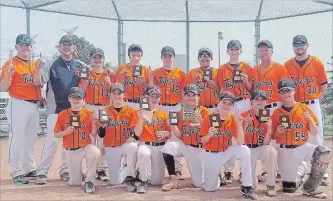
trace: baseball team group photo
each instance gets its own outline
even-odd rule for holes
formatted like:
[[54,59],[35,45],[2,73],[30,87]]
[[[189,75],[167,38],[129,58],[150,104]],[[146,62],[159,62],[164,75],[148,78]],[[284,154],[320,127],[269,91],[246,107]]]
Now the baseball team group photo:
[[[76,192],[81,197],[97,195],[105,188],[104,195],[120,192],[120,200],[131,194],[136,194],[135,199],[161,191],[176,197],[182,189],[195,194],[218,192],[218,197],[222,199],[224,190],[232,187],[234,199],[248,199],[255,200],[268,197],[276,199],[284,195],[297,195],[299,199],[332,199],[332,194],[327,194],[331,179],[330,167],[332,146],[325,146],[324,137],[323,117],[320,102],[328,88],[328,78],[324,64],[319,58],[311,54],[310,40],[303,34],[295,35],[286,46],[293,49],[294,56],[281,64],[273,59],[274,45],[268,40],[261,40],[256,46],[261,64],[252,66],[242,60],[242,40],[231,39],[224,48],[230,60],[218,67],[211,66],[215,55],[209,47],[203,47],[197,50],[196,58],[198,66],[186,72],[174,64],[177,50],[170,46],[160,47],[161,68],[140,63],[146,49],[139,44],[131,44],[127,49],[128,62],[115,68],[105,67],[105,54],[103,48],[90,48],[90,64],[76,58],[78,51],[74,33],[59,36],[59,57],[47,62],[42,58],[31,59],[32,39],[26,34],[20,34],[14,37],[16,54],[5,62],[1,69],[0,91],[8,91],[10,97],[6,109],[6,115],[10,127],[9,136],[4,143],[8,152],[8,172],[2,173],[10,176],[11,188],[22,188],[29,185],[33,192],[44,192],[37,190],[60,185],[66,193]],[[46,108],[47,134],[41,138],[37,136],[40,108]],[[49,175],[50,167],[58,165],[58,175],[50,179]],[[42,139],[39,156],[35,152],[37,143]],[[184,180],[189,182],[184,186]]]

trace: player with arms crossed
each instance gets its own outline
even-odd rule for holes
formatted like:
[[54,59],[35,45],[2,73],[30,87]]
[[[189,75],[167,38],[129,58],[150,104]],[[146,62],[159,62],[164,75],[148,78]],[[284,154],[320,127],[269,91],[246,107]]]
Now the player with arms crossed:
[[142,109],[138,111],[138,122],[134,129],[135,133],[140,139],[140,143],[137,152],[137,161],[139,184],[137,187],[137,193],[145,193],[147,189],[149,170],[151,170],[151,185],[161,185],[163,181],[165,173],[165,162],[164,164],[162,149],[168,139],[171,135],[171,131],[170,126],[167,125],[168,115],[162,110],[158,108],[160,100],[161,94],[160,90],[157,86],[149,85],[146,92],[149,106],[149,110]]
[[21,184],[29,184],[28,177],[32,177],[36,178],[36,166],[34,160],[34,149],[37,136],[37,132],[39,115],[39,106],[38,104],[41,98],[41,70],[44,66],[45,62],[40,59],[36,61],[30,59],[31,49],[32,49],[31,40],[28,36],[24,34],[17,35],[15,48],[17,51],[17,55],[6,62],[2,68],[0,79],[0,90],[4,91],[8,90],[11,98],[6,108],[6,115],[10,125],[9,140],[9,163],[12,170],[11,174],[13,182]]
[[274,147],[269,145],[271,140],[272,134],[272,122],[269,116],[269,112],[265,108],[267,96],[264,91],[254,91],[251,95],[251,99],[252,109],[241,114],[243,116],[244,120],[243,126],[245,138],[245,145],[249,147],[251,151],[251,157],[252,177],[253,183],[252,187],[256,188],[258,182],[256,176],[256,166],[258,158],[264,165],[267,169],[267,177],[266,181],[267,191],[267,195],[271,197],[276,196],[275,184],[275,180],[277,161],[277,153]]
[[57,138],[63,138],[63,146],[65,150],[70,178],[68,182],[71,186],[80,186],[83,179],[82,176],[82,161],[84,157],[87,162],[87,168],[85,180],[85,193],[95,193],[96,168],[100,157],[100,151],[92,142],[91,138],[95,138],[97,134],[97,126],[96,128],[97,117],[92,110],[82,107],[84,101],[85,93],[82,88],[74,87],[70,89],[68,98],[71,105],[71,107],[60,112],[57,119],[54,129],[54,136]]
[[[204,176],[204,182],[203,187],[204,191],[214,191],[218,189],[220,185],[220,180],[219,175],[221,167],[227,163],[233,162],[238,159],[240,160],[240,164],[242,177],[242,184],[240,192],[246,197],[254,200],[259,197],[254,193],[252,188],[253,182],[251,174],[252,174],[250,153],[251,154],[250,150],[244,143],[243,122],[244,118],[240,116],[235,117],[230,113],[236,98],[231,92],[227,91],[222,93],[218,105],[218,113],[212,116],[207,117],[203,120],[203,124],[201,130],[201,141],[205,150],[203,154]],[[237,145],[232,145],[232,137],[236,138]]]
[[[308,55],[307,51],[309,46],[307,38],[303,35],[298,35],[293,38],[293,49],[296,56],[285,63],[285,66],[289,72],[295,87],[295,101],[307,104],[311,108],[315,115],[319,123],[318,126],[318,135],[309,135],[309,141],[307,142],[317,145],[323,145],[324,141],[323,134],[323,124],[322,119],[323,119],[319,101],[323,96],[327,87],[328,80],[325,68],[322,62],[316,57]],[[322,185],[329,185],[328,177],[328,173],[326,173],[323,178]]]
[[128,49],[128,55],[130,62],[119,66],[116,72],[115,81],[123,83],[125,87],[126,100],[126,104],[136,109],[139,109],[139,101],[140,97],[144,94],[145,90],[149,84],[153,84],[153,78],[151,69],[145,66],[140,64],[141,57],[143,56],[143,51],[141,46],[137,44],[131,44]]
[[216,107],[218,102],[218,98],[219,90],[217,84],[217,68],[211,67],[211,63],[213,59],[212,51],[208,48],[201,48],[198,52],[198,60],[200,67],[190,70],[187,75],[185,81],[187,85],[191,84],[195,84],[199,87],[200,91],[200,97],[199,104],[207,108],[212,112],[216,111]]
[[278,154],[278,162],[283,182],[282,180],[283,191],[289,193],[294,193],[302,182],[302,175],[299,175],[299,167],[302,161],[311,161],[312,165],[309,177],[303,184],[303,194],[316,198],[324,199],[328,196],[321,192],[318,188],[331,160],[331,152],[325,147],[308,143],[309,135],[318,135],[318,122],[314,114],[311,109],[307,104],[296,102],[294,97],[295,93],[295,89],[291,80],[287,79],[281,79],[278,84],[278,89],[282,102],[282,106],[277,109],[271,117],[272,119],[272,128],[273,136],[279,145]]
[[[137,138],[132,130],[137,123],[137,111],[124,103],[124,84],[118,83],[112,83],[110,90],[110,94],[112,103],[99,112],[104,112],[105,115],[100,114],[100,122],[101,126],[99,129],[98,134],[103,140],[105,148],[110,184],[115,185],[120,184],[126,180],[127,190],[130,192],[135,192],[136,188],[134,184],[136,159],[137,155],[137,144],[136,142]],[[126,166],[122,168],[121,159],[125,159]],[[103,116],[106,120],[101,119]]]
[[[191,108],[193,111],[196,110],[199,112],[194,114],[191,118],[186,118],[183,114],[184,110],[181,110],[176,113],[172,113],[167,123],[170,125],[171,124],[172,133],[182,141],[170,141],[164,146],[162,150],[165,163],[169,174],[171,178],[170,182],[162,186],[162,191],[168,191],[173,188],[177,188],[178,184],[174,165],[175,167],[174,157],[176,156],[183,155],[187,162],[189,169],[191,177],[192,183],[195,187],[202,187],[203,181],[203,165],[201,157],[202,155],[202,146],[200,142],[200,129],[202,125],[203,119],[211,112],[203,106],[199,105],[200,88],[196,85],[192,84],[188,85],[184,88],[184,104],[187,108]],[[177,123],[174,122],[176,119]]]
[[[107,70],[103,69],[104,58],[105,59],[103,50],[99,48],[93,48],[90,53],[91,62],[93,69],[89,73],[87,79],[81,79],[80,82],[79,87],[85,90],[86,94],[86,107],[94,111],[95,114],[98,114],[98,110],[101,109],[110,104],[110,96],[109,92],[111,83],[111,76]],[[101,150],[101,154],[100,161],[97,168],[97,179],[103,181],[108,181],[108,176],[106,175],[106,171],[107,167],[104,150],[103,141],[104,140],[97,136],[97,147]]]

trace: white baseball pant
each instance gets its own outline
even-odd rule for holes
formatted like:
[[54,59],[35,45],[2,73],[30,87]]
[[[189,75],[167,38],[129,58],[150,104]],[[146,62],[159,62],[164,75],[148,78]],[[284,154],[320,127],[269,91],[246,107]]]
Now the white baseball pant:
[[39,108],[37,104],[22,100],[14,98],[10,98],[7,106],[5,111],[8,122],[10,126],[10,129],[8,141],[9,163],[12,170],[11,175],[13,177],[26,174],[37,169],[34,160],[34,149],[36,141],[39,116]]
[[[169,106],[159,105],[159,109],[163,110],[165,112],[169,115],[170,110],[171,111],[173,112],[177,112],[181,109],[181,105],[179,104],[174,106]],[[179,156],[174,157],[175,163],[175,170],[176,172],[180,172],[180,173],[182,172],[182,168],[183,166],[181,162],[182,157],[181,155]],[[172,135],[169,141],[180,141],[180,139],[173,135]]]
[[313,135],[309,135],[308,142],[312,144],[318,145],[322,145],[324,144],[323,127],[323,122],[322,111],[321,111],[319,99],[315,99],[310,101],[309,102],[309,106],[313,112],[318,121],[318,134],[314,136]]
[[161,185],[163,181],[165,173],[165,164],[163,156],[163,154],[160,150],[164,147],[162,146],[157,146],[147,145],[143,142],[140,142],[137,152],[137,166],[139,173],[139,178],[140,180],[145,182],[146,180],[147,182],[150,177],[150,183],[153,185]]
[[81,185],[82,181],[82,161],[84,157],[86,159],[87,169],[85,176],[85,182],[89,181],[95,184],[96,178],[96,169],[99,159],[100,155],[100,151],[96,146],[92,144],[89,144],[77,150],[66,150],[67,161],[69,173],[70,180],[68,182],[70,185],[77,186]]
[[[107,165],[105,153],[102,152],[103,147],[104,149],[103,138],[98,137],[97,135],[97,139],[92,139],[94,143],[92,144],[96,144],[99,149],[100,149],[101,153],[100,160],[97,167],[97,172],[101,171],[105,171],[107,169]],[[86,107],[94,111],[94,113],[98,115],[99,109],[102,109],[106,107],[107,106],[101,105],[96,105],[86,104]]]
[[[135,170],[137,155],[137,151],[138,145],[135,141],[131,143],[124,143],[123,145],[116,147],[105,147],[107,164],[109,174],[109,178],[110,184],[115,185],[123,183],[127,176],[131,176],[135,178]],[[122,164],[122,159],[124,160],[125,164]]]
[[[47,117],[47,135],[45,139],[44,146],[42,150],[41,158],[41,162],[38,168],[37,169],[37,175],[43,175],[47,176],[48,172],[48,171],[52,165],[53,159],[57,150],[59,139],[54,137],[54,129],[58,116],[58,114],[49,114]],[[65,173],[68,172],[68,166],[67,162],[65,148],[61,147],[62,152],[61,159],[61,164],[59,168],[59,174]]]
[[204,177],[204,182],[203,187],[204,191],[214,191],[218,189],[220,185],[220,180],[219,176],[220,170],[223,165],[233,163],[237,160],[240,159],[240,166],[242,177],[242,186],[252,186],[253,183],[252,178],[252,173],[251,162],[251,157],[250,159],[251,151],[247,146],[243,145],[232,145],[225,150],[227,151],[214,153],[210,152],[203,152]]
[[161,151],[164,153],[169,154],[175,157],[176,156],[184,156],[188,165],[189,170],[192,182],[192,184],[196,187],[202,187],[204,181],[203,174],[203,158],[202,160],[203,153],[203,149],[184,144],[182,141],[171,141],[166,143],[163,147]]

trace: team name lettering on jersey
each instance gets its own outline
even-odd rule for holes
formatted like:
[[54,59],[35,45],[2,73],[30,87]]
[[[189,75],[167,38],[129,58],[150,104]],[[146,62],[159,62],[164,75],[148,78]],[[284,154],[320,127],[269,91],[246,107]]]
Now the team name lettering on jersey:
[[[86,124],[82,123],[80,123],[80,128],[86,128]],[[66,124],[66,128],[67,127],[71,126],[69,122],[67,122]]]
[[162,123],[163,121],[163,119],[161,118],[155,118],[154,120],[153,118],[151,122],[146,121],[145,120],[144,125],[151,125],[155,123]]
[[236,86],[234,85],[238,85],[243,84],[243,80],[242,82],[234,83],[231,78],[227,78],[223,81],[225,81],[225,88],[228,89],[232,89]]
[[165,77],[159,77],[158,81],[160,85],[161,84],[164,84],[165,85],[169,83],[175,83],[179,82],[179,80],[175,78],[170,78],[166,79]]
[[32,84],[33,83],[33,79],[31,75],[30,77],[30,74],[26,73],[27,74],[22,74],[23,82],[23,84],[30,83]]
[[297,87],[301,84],[311,83],[314,82],[314,78],[313,77],[300,79],[295,79],[295,76],[293,76],[291,77],[295,86],[296,87]]
[[129,77],[127,77],[125,81],[125,84],[128,85],[133,86],[139,84],[139,81],[133,78]]
[[91,87],[96,86],[105,86],[106,84],[104,81],[98,82],[99,81],[89,80],[88,86],[93,86]]
[[229,130],[219,130],[214,136],[214,137],[225,136],[230,136],[231,135],[231,131]]
[[127,125],[130,123],[127,121],[121,120],[115,121],[111,119],[109,123],[107,123],[107,127],[117,127],[119,125]]
[[273,82],[270,80],[266,80],[268,81],[258,82],[257,84],[257,88],[259,88],[267,86],[273,86]]
[[304,128],[304,124],[302,123],[291,123],[291,128]]
[[262,128],[253,128],[249,126],[246,128],[246,132],[253,135],[255,133],[264,133],[264,129]]
[[192,128],[187,125],[183,125],[183,135],[189,136],[193,134],[198,134],[200,132],[200,128]]

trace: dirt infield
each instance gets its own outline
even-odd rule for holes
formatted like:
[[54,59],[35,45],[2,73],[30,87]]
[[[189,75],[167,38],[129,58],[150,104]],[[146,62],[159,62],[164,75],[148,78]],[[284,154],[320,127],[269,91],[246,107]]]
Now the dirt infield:
[[[240,184],[237,180],[231,185],[219,189],[215,192],[205,192],[198,188],[191,187],[188,170],[185,165],[183,172],[187,179],[183,181],[180,181],[180,189],[174,190],[170,192],[162,192],[159,187],[149,187],[147,193],[143,195],[132,193],[126,193],[124,186],[111,186],[107,184],[99,182],[96,188],[96,194],[92,195],[84,193],[83,187],[71,187],[64,182],[59,181],[58,171],[58,167],[60,163],[60,151],[56,152],[55,160],[50,170],[48,184],[42,186],[36,185],[31,180],[29,185],[22,185],[12,184],[8,162],[8,146],[7,139],[0,139],[1,151],[1,178],[0,185],[1,195],[0,200],[246,200],[239,194],[239,188]],[[267,197],[265,193],[265,184],[261,182],[256,190],[260,200],[315,200],[315,199],[303,196],[301,190],[299,190],[293,194],[286,194],[281,191],[281,184],[277,184],[278,196],[274,198]],[[44,136],[37,139],[35,159],[38,166],[39,165],[41,152],[44,142]],[[327,200],[332,200],[332,162],[329,167],[330,177],[330,182],[331,186],[320,188],[330,196]],[[332,138],[326,139],[325,144],[332,149]],[[235,174],[236,179],[238,179],[239,166],[236,163]]]

